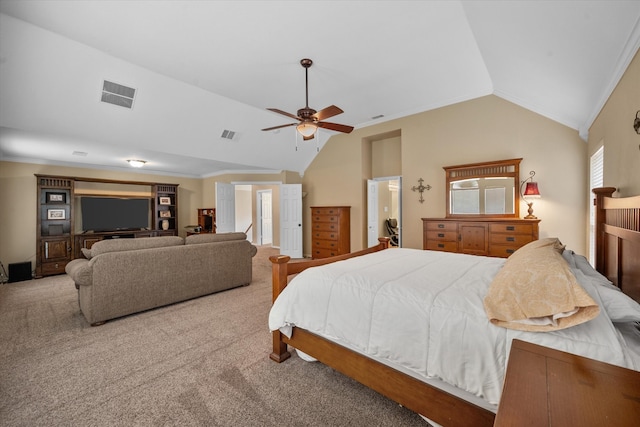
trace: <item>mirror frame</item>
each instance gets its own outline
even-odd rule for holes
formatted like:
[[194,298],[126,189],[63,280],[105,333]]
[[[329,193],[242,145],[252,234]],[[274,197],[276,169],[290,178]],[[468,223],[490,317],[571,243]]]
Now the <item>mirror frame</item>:
[[[519,166],[522,158],[476,163],[443,167],[446,174],[446,217],[461,218],[459,217],[474,218],[519,218],[520,195],[519,188]],[[514,183],[514,212],[507,214],[452,214],[450,204],[451,195],[450,188],[452,182],[458,181],[464,179],[483,178],[502,177],[512,178]]]

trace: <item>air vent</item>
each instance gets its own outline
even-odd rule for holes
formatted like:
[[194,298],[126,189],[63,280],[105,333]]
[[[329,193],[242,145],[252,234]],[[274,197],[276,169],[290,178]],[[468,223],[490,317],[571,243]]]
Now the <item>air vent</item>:
[[228,130],[223,130],[221,137],[221,138],[226,139],[233,140],[233,139],[236,134],[236,132]]
[[131,109],[133,105],[136,89],[125,86],[112,82],[104,80],[103,85],[101,101],[107,103]]

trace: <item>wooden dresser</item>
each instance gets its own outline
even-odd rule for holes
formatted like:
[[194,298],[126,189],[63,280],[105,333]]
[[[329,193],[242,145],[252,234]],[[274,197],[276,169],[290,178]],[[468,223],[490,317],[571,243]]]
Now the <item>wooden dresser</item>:
[[539,235],[538,226],[539,220],[528,220],[513,218],[506,219],[464,218],[422,218],[423,224],[423,249],[444,251],[498,257],[507,257],[519,248],[532,241],[537,240]]
[[494,427],[519,426],[568,426],[595,427],[605,426],[626,427],[637,426],[640,419],[640,372],[631,370],[519,340],[513,340],[506,372],[502,395],[496,417]]
[[311,207],[312,217],[312,258],[316,259],[329,257],[349,253],[350,251],[350,206],[324,206],[322,207]]

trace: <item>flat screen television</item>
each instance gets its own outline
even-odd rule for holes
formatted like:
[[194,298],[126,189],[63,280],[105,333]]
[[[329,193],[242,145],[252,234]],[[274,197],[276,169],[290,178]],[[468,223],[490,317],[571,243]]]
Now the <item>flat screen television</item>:
[[102,232],[107,231],[132,230],[150,228],[150,199],[146,198],[126,198],[83,196],[81,199],[81,208],[82,230],[85,231]]

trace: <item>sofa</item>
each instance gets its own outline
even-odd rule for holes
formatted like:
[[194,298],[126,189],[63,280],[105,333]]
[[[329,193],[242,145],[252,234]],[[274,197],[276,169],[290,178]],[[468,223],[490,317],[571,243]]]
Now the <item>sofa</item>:
[[90,250],[83,249],[84,258],[71,260],[64,270],[73,280],[77,289],[80,310],[90,325],[95,326],[119,317],[249,284],[252,279],[252,258],[258,250],[246,238],[246,233],[233,233],[192,235],[185,238],[174,236],[105,240],[95,243]]

